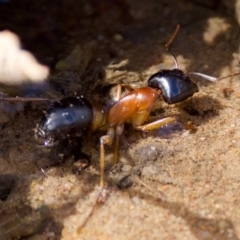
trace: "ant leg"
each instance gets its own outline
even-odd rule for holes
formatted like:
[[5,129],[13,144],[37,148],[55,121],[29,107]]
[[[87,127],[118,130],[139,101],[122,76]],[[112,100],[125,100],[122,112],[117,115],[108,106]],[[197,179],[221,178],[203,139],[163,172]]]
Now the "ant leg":
[[173,122],[177,121],[175,117],[165,117],[167,118],[160,119],[145,125],[135,127],[137,130],[146,131],[152,130],[163,127],[164,126]]
[[148,131],[163,127],[164,126],[171,123],[176,122],[180,122],[184,128],[193,132],[195,132],[197,130],[194,126],[184,123],[183,123],[175,118],[176,117],[165,117],[167,118],[160,119],[150,123],[140,126],[134,127],[138,130],[144,131]]
[[118,84],[117,87],[117,93],[116,100],[119,101],[121,97],[122,91],[122,84]]
[[113,165],[116,165],[118,163],[119,157],[119,141],[120,137],[122,134],[124,130],[124,124],[119,124],[118,126],[117,124],[115,136],[114,150]]
[[104,146],[105,144],[110,145],[112,145],[112,142],[114,138],[115,134],[115,128],[113,127],[109,127],[107,134],[107,135],[102,136],[100,139],[100,187],[103,188],[104,186],[104,177],[105,159],[105,150]]
[[[119,154],[119,139],[122,134],[124,130],[124,124],[121,124],[117,125],[116,129],[116,133],[114,134],[115,139],[114,144],[114,150],[113,165],[116,165],[118,162],[119,156],[118,152]],[[121,97],[122,91],[122,87],[126,87],[124,85],[120,84],[118,84],[117,87],[117,101],[119,101]],[[131,91],[133,90],[131,87]]]
[[179,121],[185,129],[191,131],[192,132],[196,132],[197,128],[190,124],[184,123],[181,121]]
[[116,165],[118,162],[119,154],[118,150],[119,152],[119,136],[117,136],[115,137],[114,148],[114,152],[113,161],[113,165]]
[[122,87],[123,87],[128,91],[130,92],[135,90],[131,85],[123,84],[122,83]]
[[121,99],[122,91],[123,88],[127,90],[129,92],[135,91],[133,90],[135,89],[131,86],[126,84],[118,84],[117,87],[116,101],[119,101]]

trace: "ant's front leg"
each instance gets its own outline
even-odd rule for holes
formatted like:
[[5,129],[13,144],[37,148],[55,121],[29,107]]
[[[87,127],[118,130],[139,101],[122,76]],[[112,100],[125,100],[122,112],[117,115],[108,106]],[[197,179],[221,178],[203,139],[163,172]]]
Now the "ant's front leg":
[[156,120],[156,121],[143,125],[135,127],[138,130],[144,131],[148,131],[160,128],[165,126],[171,123],[178,122],[180,122],[185,129],[195,132],[197,130],[194,126],[184,123],[183,123],[175,118],[176,117],[164,117],[166,118]]
[[[134,90],[134,89],[131,85],[123,84],[119,84],[121,83],[117,84],[116,89],[116,93],[114,98],[116,102],[120,100],[122,98],[122,94],[124,95],[129,92],[135,91]],[[124,94],[122,93],[124,92]],[[123,90],[124,88],[124,91]]]
[[144,110],[139,110],[134,113],[131,119],[132,125],[133,125],[135,129],[143,131],[148,131],[160,128],[169,124],[176,122],[180,122],[184,128],[192,131],[196,131],[196,129],[195,127],[188,124],[183,123],[180,121],[175,117],[165,117],[149,123],[145,124],[143,123],[149,118],[150,114],[150,111],[146,109],[142,109]]
[[144,132],[144,131],[148,131],[160,128],[169,124],[177,121],[175,117],[167,117],[165,118],[156,120],[156,121],[140,126],[134,127],[138,130],[140,130]]

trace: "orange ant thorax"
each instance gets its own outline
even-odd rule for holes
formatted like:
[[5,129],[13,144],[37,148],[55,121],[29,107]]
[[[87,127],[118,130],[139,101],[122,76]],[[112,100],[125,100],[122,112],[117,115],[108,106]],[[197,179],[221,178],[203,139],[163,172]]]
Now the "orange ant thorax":
[[[107,116],[107,121],[110,126],[115,126],[118,124],[124,123],[129,120],[133,118],[135,119],[134,115],[140,115],[138,114],[142,111],[146,111],[150,113],[150,111],[154,103],[159,95],[160,95],[161,91],[148,87],[143,87],[132,91],[127,94],[112,106],[109,110]],[[130,121],[135,125],[135,121]]]

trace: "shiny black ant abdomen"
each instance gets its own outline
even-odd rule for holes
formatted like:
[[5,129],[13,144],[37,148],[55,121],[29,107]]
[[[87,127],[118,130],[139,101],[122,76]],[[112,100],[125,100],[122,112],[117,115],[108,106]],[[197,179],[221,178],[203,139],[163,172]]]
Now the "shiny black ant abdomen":
[[49,146],[58,138],[63,138],[69,135],[78,133],[80,135],[90,127],[93,117],[93,109],[91,103],[86,99],[82,97],[68,97],[62,99],[58,101],[53,102],[41,119],[37,127],[36,135],[37,139],[42,139],[45,146]]
[[45,146],[49,146],[53,145],[55,141],[60,140],[71,137],[81,137],[86,131],[93,130],[104,122],[104,114],[92,105],[93,104],[84,97],[80,96],[81,97],[67,97],[57,101],[53,102],[44,115],[41,119],[37,127],[35,136],[36,136],[38,143],[44,144]]

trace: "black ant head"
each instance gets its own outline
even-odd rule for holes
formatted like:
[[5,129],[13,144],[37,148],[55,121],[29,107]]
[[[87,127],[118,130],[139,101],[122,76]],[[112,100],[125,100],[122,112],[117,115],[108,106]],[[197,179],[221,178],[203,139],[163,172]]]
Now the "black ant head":
[[171,104],[178,103],[192,96],[194,93],[199,91],[197,84],[192,81],[187,73],[179,69],[179,65],[178,64],[177,59],[170,49],[170,46],[178,31],[180,27],[178,24],[173,34],[169,40],[166,45],[166,49],[172,56],[175,63],[175,68],[171,70],[164,70],[166,69],[161,70],[150,77],[148,81],[148,86],[152,88],[155,88],[161,90],[164,100],[169,104]]
[[175,63],[175,68],[172,70],[167,70],[163,69],[151,76],[148,81],[148,87],[155,88],[161,90],[164,99],[168,104],[172,104],[181,102],[186,99],[192,96],[194,93],[199,91],[198,85],[191,80],[189,76],[191,74],[199,76],[207,80],[214,82],[217,80],[224,78],[217,78],[206,75],[201,73],[193,72],[188,74],[180,69],[178,64],[177,59],[170,49],[170,46],[176,35],[179,30],[180,26],[178,24],[176,28],[166,45],[166,49],[172,56]]
[[179,103],[180,102],[192,96],[194,93],[199,91],[197,84],[192,81],[186,73],[179,69],[174,69],[172,70],[161,70],[150,77],[148,81],[148,86],[152,88],[155,88],[161,90],[164,100],[169,104]]

